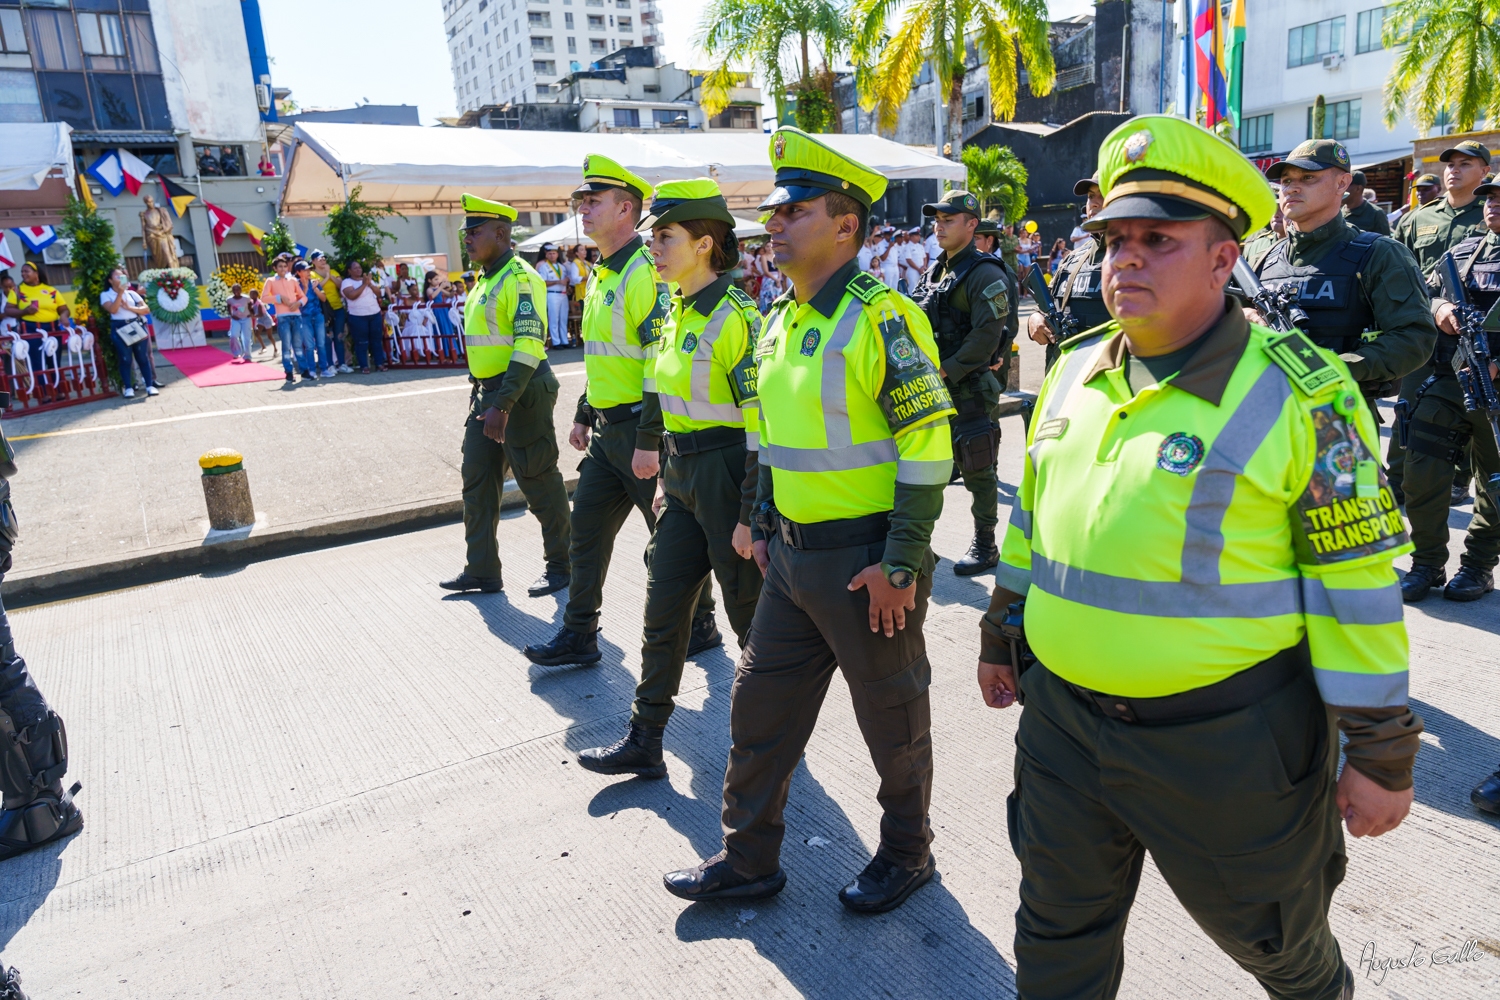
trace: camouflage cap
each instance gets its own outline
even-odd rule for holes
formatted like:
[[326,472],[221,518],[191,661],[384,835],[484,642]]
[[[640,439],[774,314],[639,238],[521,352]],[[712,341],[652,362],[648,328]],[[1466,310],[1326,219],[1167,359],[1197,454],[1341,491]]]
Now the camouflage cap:
[[1350,170],[1350,162],[1347,150],[1342,143],[1332,139],[1315,139],[1305,141],[1294,148],[1286,159],[1273,164],[1265,171],[1265,176],[1272,180],[1279,180],[1284,169],[1289,166],[1311,171],[1320,171],[1326,169]]
[[966,213],[980,218],[980,205],[978,199],[972,194],[964,190],[957,189],[945,192],[939,202],[923,204],[922,209],[923,216],[932,217],[939,213],[948,214]]
[[495,201],[484,199],[466,192],[462,197],[462,206],[466,217],[463,229],[474,228],[487,222],[497,219],[514,223],[518,216],[517,210],[508,205]]
[[1491,152],[1482,142],[1470,139],[1459,142],[1454,146],[1444,150],[1439,157],[1440,161],[1447,162],[1455,155],[1461,154],[1479,158],[1488,166],[1491,161]]
[[772,133],[769,152],[771,164],[775,170],[775,188],[758,209],[767,210],[785,204],[810,200],[834,191],[850,196],[868,208],[883,196],[889,183],[885,177],[795,127],[785,126]]

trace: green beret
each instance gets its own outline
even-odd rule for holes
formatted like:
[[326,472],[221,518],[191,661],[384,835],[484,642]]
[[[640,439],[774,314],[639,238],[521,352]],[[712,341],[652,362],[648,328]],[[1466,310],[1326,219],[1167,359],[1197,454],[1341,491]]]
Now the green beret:
[[651,185],[646,180],[610,158],[599,154],[591,154],[585,157],[583,167],[584,183],[573,192],[575,197],[585,193],[602,191],[614,188],[631,190],[644,201],[651,195]]
[[711,219],[724,222],[733,230],[735,221],[716,182],[708,177],[665,182],[657,187],[647,217],[637,227],[638,231],[646,231],[675,222],[696,219]]
[[481,198],[465,192],[462,196],[462,205],[466,218],[463,229],[473,228],[496,219],[513,222],[518,218],[517,210],[502,203]]
[[785,126],[772,133],[770,144],[770,161],[775,170],[775,189],[759,207],[762,211],[786,204],[814,199],[832,191],[850,196],[868,208],[883,196],[887,187],[887,178],[864,165],[834,150],[798,128]]
[[1102,230],[1109,219],[1150,218],[1184,221],[1217,216],[1238,236],[1263,227],[1274,214],[1277,202],[1265,178],[1237,148],[1202,127],[1182,119],[1164,115],[1146,115],[1126,121],[1107,136],[1099,152],[1099,178],[1105,207],[1082,227],[1090,231]]

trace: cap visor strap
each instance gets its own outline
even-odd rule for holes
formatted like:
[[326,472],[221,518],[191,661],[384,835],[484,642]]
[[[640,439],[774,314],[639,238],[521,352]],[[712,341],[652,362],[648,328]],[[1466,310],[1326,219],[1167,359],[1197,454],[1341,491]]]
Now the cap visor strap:
[[1237,205],[1195,187],[1180,182],[1163,180],[1159,181],[1139,181],[1120,183],[1112,187],[1104,203],[1106,207],[1119,198],[1139,194],[1163,194],[1200,205],[1228,218],[1235,219],[1242,213]]

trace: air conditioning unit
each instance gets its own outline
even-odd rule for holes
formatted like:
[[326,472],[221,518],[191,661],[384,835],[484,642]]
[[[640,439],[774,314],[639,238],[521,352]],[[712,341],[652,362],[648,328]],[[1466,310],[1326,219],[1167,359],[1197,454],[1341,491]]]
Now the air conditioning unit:
[[55,241],[42,249],[42,256],[44,263],[51,265],[66,265],[71,263],[71,256],[72,240],[60,237]]
[[1330,53],[1323,56],[1321,63],[1323,69],[1331,71],[1336,70],[1341,66],[1344,61],[1344,56],[1340,53]]
[[261,112],[265,112],[270,110],[272,105],[272,90],[270,85],[262,83],[256,85],[257,104]]

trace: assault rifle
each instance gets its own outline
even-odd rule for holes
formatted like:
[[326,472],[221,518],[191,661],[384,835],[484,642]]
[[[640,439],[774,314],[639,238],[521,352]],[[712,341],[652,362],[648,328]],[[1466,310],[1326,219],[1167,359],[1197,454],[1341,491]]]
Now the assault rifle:
[[1058,307],[1045,280],[1039,267],[1032,267],[1028,271],[1025,281],[1026,286],[1043,315],[1055,343],[1068,339],[1079,332],[1079,322],[1069,311]]
[[[1439,261],[1437,272],[1444,297],[1454,305],[1459,334],[1457,350],[1452,362],[1467,411],[1485,413],[1495,439],[1500,443],[1500,395],[1490,374],[1491,357],[1485,313],[1471,303],[1454,257],[1448,251]],[[1500,473],[1494,473],[1484,485],[1491,498],[1500,499]]]
[[1264,286],[1242,257],[1235,264],[1232,273],[1234,281],[1246,299],[1263,317],[1266,326],[1280,333],[1290,333],[1294,328],[1301,329],[1309,323],[1309,317],[1297,303],[1301,293],[1300,283],[1289,282],[1274,289]]

